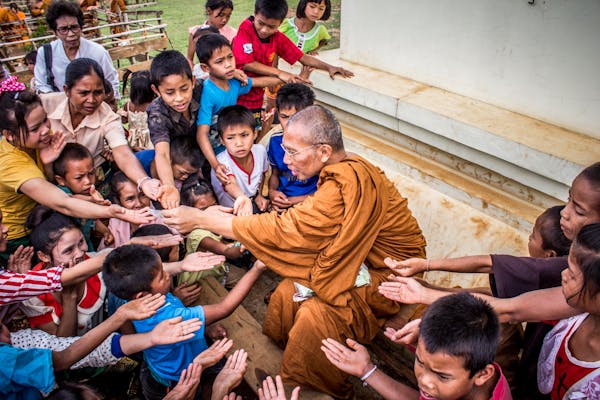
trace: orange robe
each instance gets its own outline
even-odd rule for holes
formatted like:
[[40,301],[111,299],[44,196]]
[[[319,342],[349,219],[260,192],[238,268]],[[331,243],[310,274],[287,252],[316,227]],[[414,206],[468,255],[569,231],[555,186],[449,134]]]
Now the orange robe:
[[[322,339],[330,337],[342,342],[349,337],[364,343],[370,342],[386,320],[399,311],[399,305],[378,294],[377,287],[392,272],[382,263],[385,257],[400,259],[425,256],[425,240],[417,223],[407,206],[407,200],[402,197],[380,169],[358,156],[352,156],[339,163],[325,167],[321,172],[317,192],[302,203],[281,214],[275,213],[233,218],[233,230],[236,236],[253,254],[270,268],[285,278],[271,297],[263,329],[265,333],[285,349],[280,372],[286,383],[313,388],[339,398],[346,398],[352,395],[352,388],[347,379],[347,375],[331,365],[320,349]],[[297,282],[312,289],[317,295],[300,303],[293,302],[292,297],[295,291],[293,282]],[[372,284],[358,288],[353,286],[362,262],[368,266]]]

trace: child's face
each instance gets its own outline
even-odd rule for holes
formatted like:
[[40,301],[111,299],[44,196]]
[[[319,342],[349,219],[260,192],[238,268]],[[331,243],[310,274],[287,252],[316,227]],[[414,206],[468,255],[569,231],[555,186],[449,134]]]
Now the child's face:
[[70,189],[73,194],[89,195],[91,186],[95,184],[96,178],[94,166],[92,158],[87,158],[80,160],[71,160],[66,163],[66,171],[64,177],[59,176],[55,176],[57,183]]
[[223,80],[232,80],[236,65],[235,59],[230,46],[224,46],[215,50],[208,61],[208,65],[202,63],[202,67],[204,71],[209,73],[212,78]]
[[579,296],[583,287],[583,275],[580,267],[577,263],[574,256],[573,251],[570,251],[568,258],[568,268],[563,270],[561,273],[561,281],[562,291],[566,301],[571,307],[578,309],[583,309],[585,306],[585,296]]
[[116,99],[114,95],[114,93],[112,90],[107,94],[105,95],[104,102],[108,104],[114,112],[118,112],[117,111],[118,108]]
[[40,104],[31,109],[25,117],[25,121],[28,133],[24,143],[24,147],[30,149],[41,149],[47,147],[51,142],[51,134],[50,123],[44,110]]
[[288,121],[290,117],[296,113],[297,111],[295,107],[283,107],[278,110],[278,114],[279,120],[283,130],[285,130]]
[[228,23],[231,16],[233,10],[230,8],[218,8],[216,9],[206,8],[207,18],[207,24],[214,27],[218,29],[222,29]]
[[582,227],[589,224],[600,222],[600,193],[596,187],[593,187],[585,177],[580,176],[575,179],[569,193],[569,200],[561,212],[560,226],[565,236],[570,240],[574,240],[577,234]]
[[49,259],[47,255],[45,255],[40,252],[38,254],[41,260],[54,266],[62,265],[67,267],[71,267],[79,263],[84,260],[84,256],[88,249],[85,239],[80,229],[76,228],[72,228],[65,231],[61,236],[56,245],[51,252],[51,259]]
[[184,181],[192,174],[198,171],[198,169],[193,167],[188,161],[184,161],[184,163],[180,164],[172,164],[172,170],[174,179],[178,181]]
[[275,19],[271,18],[266,18],[262,13],[258,13],[254,15],[254,19],[253,23],[257,33],[260,39],[266,39],[273,35],[278,29],[282,22],[282,20]]
[[475,384],[476,377],[469,378],[470,372],[464,366],[464,358],[453,356],[443,352],[431,353],[427,352],[422,340],[420,340],[416,350],[416,357],[414,367],[414,372],[417,379],[421,397],[427,400],[452,400],[461,399],[472,391]]
[[162,98],[165,103],[174,110],[180,113],[185,113],[188,109],[190,103],[192,99],[195,77],[191,79],[184,75],[175,75],[169,75],[163,78],[158,86],[159,87],[152,86],[153,91]]
[[306,18],[313,22],[319,21],[324,15],[326,9],[326,5],[324,1],[320,2],[308,2],[306,6],[305,11]]
[[120,185],[118,194],[119,196],[119,204],[127,209],[136,210],[149,206],[150,201],[143,192],[138,192],[137,188],[133,182],[127,181]]
[[543,249],[543,242],[540,230],[542,221],[540,216],[538,217],[534,225],[532,232],[529,237],[528,244],[528,248],[530,257],[539,258],[544,258],[548,257],[547,251]]
[[217,204],[215,197],[212,193],[206,193],[201,195],[197,195],[194,203],[194,207],[200,209],[200,210],[204,210],[209,207]]
[[26,65],[29,72],[34,73],[35,63],[36,62],[27,62]]
[[3,217],[1,209],[0,212],[0,252],[2,252],[6,251],[8,242],[7,236],[8,238],[8,228],[7,226],[2,224],[2,219]]
[[169,274],[165,272],[159,258],[160,266],[160,270],[156,274],[151,283],[151,293],[154,294],[159,293],[165,295],[170,291],[171,283],[171,278]]
[[254,143],[256,136],[256,134],[250,126],[238,125],[234,125],[225,128],[220,138],[221,141],[230,155],[234,158],[240,160],[248,156]]

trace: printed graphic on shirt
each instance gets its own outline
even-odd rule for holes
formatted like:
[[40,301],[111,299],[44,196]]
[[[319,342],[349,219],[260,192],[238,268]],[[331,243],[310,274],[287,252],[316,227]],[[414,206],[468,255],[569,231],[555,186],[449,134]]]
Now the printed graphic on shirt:
[[251,54],[253,52],[253,48],[252,43],[247,43],[243,44],[243,49],[245,54]]

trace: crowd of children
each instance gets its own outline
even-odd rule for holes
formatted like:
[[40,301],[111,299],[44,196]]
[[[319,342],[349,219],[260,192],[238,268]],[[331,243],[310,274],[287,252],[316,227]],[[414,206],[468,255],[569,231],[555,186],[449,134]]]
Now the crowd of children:
[[[331,37],[322,23],[331,16],[330,0],[300,0],[295,15],[289,18],[286,0],[256,0],[254,13],[235,29],[227,24],[234,9],[232,0],[207,0],[205,23],[190,28],[187,55],[170,49],[155,56],[148,71],[127,72],[123,79],[123,96],[129,80],[129,98],[116,114],[109,104],[119,97],[95,60],[75,57],[60,78],[65,92],[36,95],[33,78],[29,89],[12,77],[0,83],[0,172],[0,360],[0,397],[5,398],[100,398],[93,388],[72,382],[72,375],[55,375],[58,370],[108,367],[126,356],[140,364],[134,379],[140,383],[138,395],[148,399],[236,399],[231,390],[243,380],[248,354],[240,348],[224,359],[234,345],[218,321],[233,313],[268,266],[253,258],[243,244],[204,229],[193,229],[185,238],[163,222],[163,211],[183,205],[203,210],[217,205],[231,209],[236,216],[286,212],[316,192],[319,176],[299,178],[287,165],[309,146],[292,151],[282,144],[289,118],[316,102],[308,78],[313,69],[347,78],[353,73],[320,60],[317,52]],[[321,349],[334,368],[357,377],[387,399],[600,399],[600,162],[586,168],[572,183],[568,204],[549,208],[537,218],[529,240],[529,257],[485,255],[443,260],[385,260],[393,275],[378,288],[381,295],[397,302],[429,305],[423,316],[398,329],[386,328],[385,336],[414,350],[417,390],[397,381],[378,368],[363,345],[349,337],[344,344],[324,336]],[[433,287],[411,275],[434,270],[489,273],[491,294]],[[504,374],[499,345],[503,322],[528,322],[520,348],[514,355],[520,361],[515,374]],[[202,279],[214,275],[230,291],[219,303],[198,305]],[[267,378],[259,392],[260,399],[286,399],[281,378]],[[299,75],[278,69],[278,58],[304,65]],[[81,22],[71,15],[65,36],[80,30]],[[36,52],[26,55],[27,66],[34,71]],[[278,123],[271,128],[269,109],[274,106]],[[234,280],[230,274],[235,265],[246,267]]]

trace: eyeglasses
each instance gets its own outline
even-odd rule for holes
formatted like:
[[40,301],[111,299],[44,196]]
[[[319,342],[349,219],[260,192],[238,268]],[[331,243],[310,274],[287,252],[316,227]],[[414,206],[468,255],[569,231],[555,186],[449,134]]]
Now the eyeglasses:
[[286,155],[293,159],[299,154],[304,151],[310,148],[324,144],[325,143],[318,143],[307,146],[299,150],[295,151],[288,149],[282,142],[280,145]]
[[75,24],[71,25],[58,27],[56,28],[56,32],[62,35],[66,35],[70,31],[74,33],[75,34],[81,31],[81,26],[78,24]]

